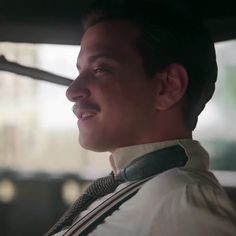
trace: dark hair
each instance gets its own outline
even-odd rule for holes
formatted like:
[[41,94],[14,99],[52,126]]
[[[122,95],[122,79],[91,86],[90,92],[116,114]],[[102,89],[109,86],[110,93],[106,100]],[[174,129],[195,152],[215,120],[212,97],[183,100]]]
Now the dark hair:
[[177,63],[184,66],[188,74],[189,82],[186,94],[187,98],[187,104],[184,109],[185,115],[185,122],[188,128],[192,130],[196,127],[198,116],[212,96],[215,89],[215,85],[217,74],[217,68],[214,44],[206,29],[199,21],[179,10],[163,4],[150,2],[137,3],[118,1],[110,1],[105,4],[95,4],[83,18],[83,26],[85,31],[90,27],[102,21],[123,20],[128,20],[134,23],[140,30],[141,36],[136,40],[136,45],[143,59],[146,72],[152,75],[161,70],[171,63]]

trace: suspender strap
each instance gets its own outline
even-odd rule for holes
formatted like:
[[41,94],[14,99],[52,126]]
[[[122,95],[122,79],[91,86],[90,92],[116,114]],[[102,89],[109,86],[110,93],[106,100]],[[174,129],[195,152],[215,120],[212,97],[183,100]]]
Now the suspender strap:
[[119,202],[106,212],[99,218],[86,228],[83,232],[78,235],[82,236],[86,236],[95,229],[98,225],[103,223],[105,219],[109,216],[115,211],[125,202],[131,198],[137,193],[139,189],[135,190],[137,191],[131,193],[125,198],[119,201]]
[[117,209],[118,209],[120,205],[136,194],[138,191],[146,181],[150,179],[151,178],[146,178],[146,179],[133,183],[127,186],[114,194],[82,218],[78,221],[73,224],[63,235],[64,236],[79,236],[77,235],[83,236],[87,235],[92,230],[101,222],[103,222],[105,218],[111,214]]

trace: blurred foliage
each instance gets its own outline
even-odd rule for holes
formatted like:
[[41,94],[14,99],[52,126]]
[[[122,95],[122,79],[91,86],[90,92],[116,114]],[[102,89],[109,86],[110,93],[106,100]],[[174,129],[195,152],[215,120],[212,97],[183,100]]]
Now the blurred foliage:
[[214,140],[205,145],[208,146],[210,157],[210,169],[217,170],[221,170],[236,171],[236,140],[234,143],[232,140],[232,142],[220,140]]
[[229,103],[235,110],[236,108],[236,65],[234,66],[228,66],[225,68],[226,78],[227,78],[225,82],[225,86],[224,90],[226,91],[225,94],[225,98],[227,99],[227,103]]

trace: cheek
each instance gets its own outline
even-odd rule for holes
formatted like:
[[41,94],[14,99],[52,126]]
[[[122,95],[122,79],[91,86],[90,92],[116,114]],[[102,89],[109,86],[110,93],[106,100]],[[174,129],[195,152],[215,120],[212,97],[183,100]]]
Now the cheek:
[[104,98],[105,103],[103,105],[104,116],[107,120],[108,119],[112,121],[108,123],[117,122],[128,123],[133,122],[140,120],[140,121],[144,119],[144,116],[146,120],[146,117],[147,113],[150,113],[151,107],[151,102],[148,98],[142,97],[143,95],[138,92],[140,91],[131,91],[133,92],[123,90],[116,93],[109,94],[106,98]]
[[124,115],[125,113],[138,112],[150,109],[150,107],[153,101],[153,87],[150,83],[145,80],[146,78],[135,76],[129,77],[120,75],[119,77],[113,77],[108,80],[100,81],[98,82],[94,91],[94,96],[97,101],[104,111],[107,110],[110,112],[110,115],[115,114],[118,116]]

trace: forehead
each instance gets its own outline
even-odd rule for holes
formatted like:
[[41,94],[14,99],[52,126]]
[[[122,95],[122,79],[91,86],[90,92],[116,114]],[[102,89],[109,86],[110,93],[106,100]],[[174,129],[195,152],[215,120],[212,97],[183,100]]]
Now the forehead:
[[81,44],[81,49],[79,57],[87,56],[88,54],[96,52],[104,52],[112,54],[116,54],[121,56],[125,53],[137,53],[137,50],[134,45],[135,40],[139,37],[139,31],[137,27],[132,23],[128,21],[111,21],[107,22],[102,22],[95,25],[89,28],[85,33],[82,39]]

